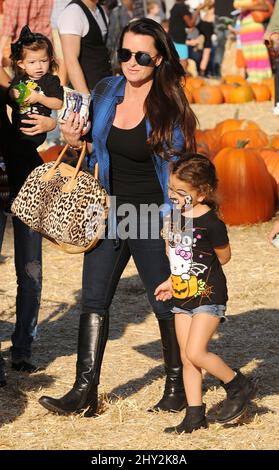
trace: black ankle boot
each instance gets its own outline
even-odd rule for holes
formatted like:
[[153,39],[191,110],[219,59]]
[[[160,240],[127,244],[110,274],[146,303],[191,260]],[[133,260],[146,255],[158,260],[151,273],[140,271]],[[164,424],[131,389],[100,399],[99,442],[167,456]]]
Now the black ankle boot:
[[108,335],[108,314],[103,317],[94,313],[89,314],[82,314],[80,318],[80,323],[78,343],[78,351],[76,371],[76,379],[72,389],[66,395],[59,399],[55,399],[48,396],[43,396],[39,399],[39,403],[46,408],[51,411],[62,414],[76,412],[77,414],[86,410],[84,417],[90,417],[96,414],[98,403],[98,388],[101,366],[105,347]]
[[208,428],[207,423],[205,415],[205,404],[199,406],[187,406],[185,418],[183,420],[178,426],[165,428],[164,432],[169,433],[175,433],[179,434],[184,433],[191,433],[195,430],[202,428]]
[[183,381],[182,370],[182,365],[180,356],[180,352],[175,331],[174,319],[170,319],[166,320],[158,320],[161,336],[162,344],[166,375],[166,381],[163,396],[159,402],[153,407],[147,410],[151,412],[158,411],[169,411],[173,412],[180,411],[186,406],[186,400]]
[[230,382],[226,384],[222,383],[223,387],[227,393],[227,397],[224,401],[220,410],[217,415],[217,421],[221,423],[226,423],[242,415],[246,408],[250,400],[255,396],[257,389],[254,383],[248,379],[238,370],[236,370],[236,375]]

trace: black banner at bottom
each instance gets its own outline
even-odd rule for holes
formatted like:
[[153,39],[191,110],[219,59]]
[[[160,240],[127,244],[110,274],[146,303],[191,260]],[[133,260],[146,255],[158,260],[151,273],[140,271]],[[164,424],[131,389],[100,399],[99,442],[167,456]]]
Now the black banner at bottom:
[[278,460],[279,455],[278,451],[265,451],[261,450],[255,451],[188,451],[163,450],[154,451],[134,450],[120,451],[122,450],[110,451],[105,450],[67,451],[6,451],[0,451],[0,458],[1,466],[5,463],[14,464],[47,463],[66,463],[73,464],[77,463],[82,466],[100,467],[107,466],[118,469],[123,469],[128,468],[134,465],[168,465],[184,467],[188,465],[195,465],[212,463],[245,464],[252,462],[264,464]]

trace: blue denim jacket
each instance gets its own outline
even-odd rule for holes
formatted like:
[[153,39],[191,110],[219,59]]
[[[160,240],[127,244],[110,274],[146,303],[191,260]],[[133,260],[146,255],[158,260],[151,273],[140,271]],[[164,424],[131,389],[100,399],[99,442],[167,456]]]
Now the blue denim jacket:
[[[91,118],[92,126],[93,148],[92,153],[89,157],[89,169],[92,170],[97,160],[99,165],[99,178],[101,183],[110,195],[110,162],[109,153],[106,144],[109,133],[115,116],[116,106],[123,100],[125,88],[126,80],[124,76],[119,76],[115,77],[107,77],[101,80],[96,86],[92,92],[92,114]],[[153,153],[152,157],[157,175],[163,191],[165,203],[169,203],[168,194],[168,162],[157,155]],[[173,145],[178,151],[182,150],[184,143],[184,139],[180,128],[176,127],[174,130]],[[150,122],[146,118],[146,125],[147,135],[149,135],[151,130]]]

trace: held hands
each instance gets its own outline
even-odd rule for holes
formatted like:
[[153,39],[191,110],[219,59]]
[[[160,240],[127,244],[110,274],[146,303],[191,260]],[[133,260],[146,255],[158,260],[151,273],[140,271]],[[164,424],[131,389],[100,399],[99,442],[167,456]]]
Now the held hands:
[[164,301],[168,300],[172,298],[172,285],[170,277],[169,279],[159,285],[156,289],[154,293],[155,297],[157,301]]
[[40,102],[40,100],[42,95],[34,90],[30,90],[31,92],[29,96],[24,100],[24,103],[29,104],[41,103]]
[[22,123],[25,124],[31,125],[33,127],[25,127],[27,128],[21,127],[20,130],[26,135],[27,135],[31,136],[50,131],[56,128],[56,120],[50,117],[36,114],[32,114],[28,115],[29,119],[22,120]]

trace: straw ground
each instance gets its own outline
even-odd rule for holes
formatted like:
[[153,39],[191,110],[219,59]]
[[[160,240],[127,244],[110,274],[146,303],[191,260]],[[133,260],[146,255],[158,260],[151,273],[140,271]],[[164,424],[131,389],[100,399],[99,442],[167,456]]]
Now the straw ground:
[[[149,305],[142,285],[131,260],[121,280],[111,310],[110,337],[105,354],[100,387],[101,404],[98,417],[87,419],[81,416],[59,416],[49,413],[38,404],[38,398],[43,394],[60,396],[70,389],[74,379],[75,358],[80,299],[82,257],[78,255],[68,255],[61,253],[44,240],[44,284],[38,336],[34,344],[34,361],[45,367],[44,371],[31,376],[11,371],[8,351],[14,320],[16,287],[13,260],[12,229],[8,225],[2,254],[7,257],[0,266],[0,329],[8,376],[8,386],[0,390],[0,449],[111,449],[278,449],[279,375],[278,317],[279,311],[279,252],[266,241],[272,222],[248,227],[230,227],[229,231],[233,254],[232,260],[225,268],[228,279],[230,298],[228,306],[228,321],[220,327],[212,342],[211,349],[224,357],[229,364],[242,370],[259,384],[258,400],[250,405],[245,415],[239,424],[221,426],[215,422],[216,406],[224,397],[224,392],[214,378],[205,374],[204,397],[209,415],[210,429],[197,431],[191,435],[171,436],[164,433],[163,428],[180,422],[183,414],[147,413],[146,409],[158,399],[162,393],[164,382],[158,326]],[[218,107],[218,113],[211,107],[195,107],[203,127],[211,127],[224,117],[231,117],[236,108]],[[270,103],[256,106],[264,129],[270,119],[271,134],[279,128],[270,112]],[[246,114],[254,115],[255,110],[246,105]]]

